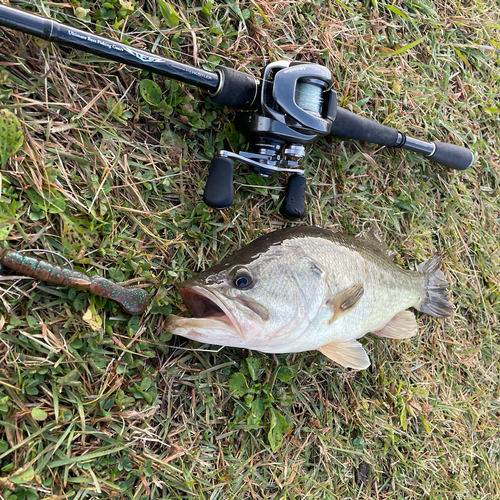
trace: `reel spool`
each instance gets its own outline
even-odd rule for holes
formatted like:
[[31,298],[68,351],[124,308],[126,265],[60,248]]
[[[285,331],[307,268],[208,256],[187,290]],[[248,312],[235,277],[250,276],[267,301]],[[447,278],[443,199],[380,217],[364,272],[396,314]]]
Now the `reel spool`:
[[260,92],[260,104],[258,112],[237,113],[236,124],[239,129],[254,145],[254,153],[244,152],[235,153],[223,150],[212,160],[204,193],[204,201],[207,205],[217,209],[226,208],[232,204],[234,196],[233,180],[234,168],[234,159],[249,166],[259,175],[268,176],[278,172],[290,174],[284,200],[280,210],[286,217],[299,218],[303,216],[305,209],[305,184],[304,169],[297,168],[300,160],[305,156],[306,146],[320,136],[328,135],[336,115],[337,105],[336,93],[331,89],[332,79],[330,71],[325,67],[315,64],[278,61],[267,66],[264,71]]

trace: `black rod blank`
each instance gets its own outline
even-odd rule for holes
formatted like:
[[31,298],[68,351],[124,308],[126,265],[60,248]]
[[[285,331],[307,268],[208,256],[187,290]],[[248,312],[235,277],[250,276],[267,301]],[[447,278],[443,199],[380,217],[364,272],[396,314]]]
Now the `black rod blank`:
[[14,30],[33,35],[45,40],[97,55],[101,57],[155,73],[195,86],[213,93],[218,90],[220,78],[216,72],[210,72],[141,50],[132,47],[124,43],[101,37],[85,31],[66,26],[56,21],[0,4],[0,25]]

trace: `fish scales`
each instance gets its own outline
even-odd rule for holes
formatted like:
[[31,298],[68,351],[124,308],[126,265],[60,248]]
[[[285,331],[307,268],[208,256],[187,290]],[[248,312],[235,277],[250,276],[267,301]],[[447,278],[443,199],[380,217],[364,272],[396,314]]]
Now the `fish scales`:
[[446,280],[439,268],[439,258],[435,256],[419,266],[417,271],[405,270],[391,260],[388,249],[374,233],[364,238],[313,227],[297,227],[272,232],[254,241],[227,259],[182,284],[180,292],[195,318],[182,318],[172,315],[167,322],[169,331],[201,342],[253,349],[271,353],[298,352],[317,349],[343,366],[361,369],[370,366],[368,356],[357,339],[370,332],[382,337],[407,338],[417,333],[417,322],[409,307],[441,317],[450,315],[453,311],[446,297]]
[[[403,270],[371,245],[358,238],[357,240],[347,235],[332,232],[329,239],[312,235],[305,236],[299,240],[293,239],[285,242],[282,248],[282,258],[292,260],[296,252],[286,252],[296,245],[326,272],[324,294],[322,295],[313,290],[317,297],[335,296],[338,292],[360,283],[363,283],[364,293],[356,307],[351,311],[332,322],[327,339],[328,342],[348,336],[356,339],[362,337],[369,331],[377,330],[383,326],[399,312],[419,303],[423,296],[423,277],[419,273]],[[315,349],[318,338],[323,336],[324,320],[321,313],[298,340],[290,345],[291,351]],[[327,317],[333,314],[330,308],[325,308],[323,314]]]

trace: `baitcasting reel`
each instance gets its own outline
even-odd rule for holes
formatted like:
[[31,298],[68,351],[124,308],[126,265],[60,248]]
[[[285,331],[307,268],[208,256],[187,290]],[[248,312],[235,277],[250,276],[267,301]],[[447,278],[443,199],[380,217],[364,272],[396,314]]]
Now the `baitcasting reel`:
[[[293,218],[301,218],[306,208],[304,199],[306,182],[303,169],[297,168],[299,160],[305,155],[305,147],[320,136],[330,135],[373,143],[383,146],[406,149],[421,154],[432,161],[453,169],[464,170],[471,166],[475,156],[465,147],[436,141],[426,142],[415,138],[337,106],[336,92],[332,90],[332,76],[328,69],[317,64],[278,61],[270,64],[265,68],[262,80],[259,84],[240,73],[221,66],[216,70],[221,76],[218,90],[211,95],[216,103],[231,103],[235,108],[259,111],[237,113],[237,125],[243,134],[253,142],[255,153],[222,151],[212,160],[204,193],[204,202],[213,208],[224,209],[233,203],[233,187],[234,159],[247,165],[260,175],[267,176],[279,171],[290,174],[284,200],[281,207],[282,215]],[[240,92],[230,93],[238,88]]]
[[232,205],[234,193],[233,184],[234,160],[249,166],[257,173],[263,176],[268,176],[278,172],[290,174],[281,212],[287,217],[298,218],[303,215],[305,208],[305,192],[306,182],[303,169],[298,168],[299,160],[305,156],[306,146],[320,136],[329,135],[337,110],[336,92],[331,90],[332,78],[330,71],[325,67],[315,64],[280,61],[270,64],[265,68],[260,89],[260,111],[238,113],[236,117],[236,126],[253,144],[255,153],[243,152],[235,153],[223,150],[211,161],[209,173],[204,193],[204,200],[207,205],[220,210]]

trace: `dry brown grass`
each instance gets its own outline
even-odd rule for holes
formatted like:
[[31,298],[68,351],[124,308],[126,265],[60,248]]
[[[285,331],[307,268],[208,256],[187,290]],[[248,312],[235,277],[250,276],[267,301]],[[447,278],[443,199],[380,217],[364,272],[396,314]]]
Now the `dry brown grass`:
[[[340,104],[420,137],[467,144],[479,156],[473,168],[463,172],[447,171],[411,154],[333,139],[319,141],[307,157],[309,188],[307,215],[303,223],[356,232],[375,220],[403,266],[412,267],[438,249],[442,254],[457,313],[446,322],[419,316],[420,336],[404,342],[367,338],[366,345],[374,365],[364,373],[347,373],[315,353],[277,356],[280,365],[298,365],[298,374],[286,384],[277,379],[276,359],[257,353],[188,343],[164,334],[165,312],[186,310],[176,290],[179,281],[214,263],[266,231],[290,224],[278,212],[283,180],[270,178],[262,190],[243,168],[237,172],[235,204],[219,213],[200,203],[209,159],[225,140],[234,148],[233,111],[216,108],[196,89],[157,80],[173,110],[169,116],[148,109],[138,90],[139,82],[150,75],[71,50],[36,43],[32,38],[7,30],[0,31],[0,106],[14,111],[24,125],[25,145],[4,168],[0,217],[2,242],[10,248],[44,248],[64,253],[79,268],[120,281],[131,278],[159,280],[152,309],[141,318],[129,318],[113,304],[83,292],[5,277],[1,279],[0,355],[0,498],[65,498],[342,499],[494,499],[499,497],[499,386],[500,152],[496,139],[499,133],[499,6],[494,2],[341,2],[263,2],[217,3],[205,18],[198,3],[170,2],[182,21],[160,36],[142,12],[153,14],[155,2],[137,2],[138,16],[127,21],[124,31],[143,48],[159,50],[192,64],[196,39],[196,60],[201,67],[214,55],[223,63],[256,74],[264,64],[282,57],[306,61],[321,61],[333,70]],[[230,376],[239,372],[275,400],[270,406],[289,419],[290,429],[277,453],[269,445],[270,413],[257,425],[248,425],[248,406],[229,389]],[[43,2],[55,17],[76,25],[69,2]],[[258,359],[261,367],[254,382],[249,375],[247,358]],[[102,327],[95,330],[83,318],[86,311],[101,319]],[[425,41],[394,57],[390,53],[423,36]],[[205,122],[206,129],[185,125],[197,117]],[[105,2],[87,2],[94,16]],[[253,13],[245,23],[238,15],[247,8]],[[210,31],[215,21],[221,23],[222,33]]]

